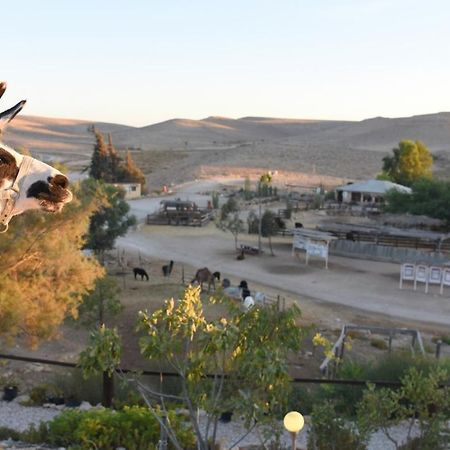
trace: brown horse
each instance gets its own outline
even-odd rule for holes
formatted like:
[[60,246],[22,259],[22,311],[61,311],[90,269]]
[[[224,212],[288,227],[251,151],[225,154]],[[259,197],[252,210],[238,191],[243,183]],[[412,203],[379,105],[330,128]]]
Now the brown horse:
[[203,288],[203,284],[204,282],[208,282],[208,292],[210,292],[211,285],[213,286],[215,291],[215,279],[221,280],[220,279],[220,273],[218,272],[211,273],[207,267],[198,270],[197,271],[194,278],[192,279],[191,284],[195,282],[199,283],[202,290]]

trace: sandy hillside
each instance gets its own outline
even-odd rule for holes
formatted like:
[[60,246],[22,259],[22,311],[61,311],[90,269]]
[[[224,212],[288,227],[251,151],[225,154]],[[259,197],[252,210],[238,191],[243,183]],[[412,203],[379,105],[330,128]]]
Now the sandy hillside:
[[[437,172],[444,173],[450,166],[450,113],[438,113],[404,118],[376,118],[355,122],[265,118],[261,117],[248,117],[237,119],[211,117],[201,120],[175,119],[139,128],[115,124],[95,123],[95,127],[104,133],[111,133],[116,147],[120,149],[131,149],[155,186],[163,183],[178,182],[197,177],[212,167],[216,171],[229,171],[242,173],[253,168],[282,170],[358,179],[374,176],[381,169],[381,159],[402,139],[423,140],[437,157],[435,167]],[[4,137],[5,142],[27,148],[39,155],[58,154],[62,159],[75,161],[91,153],[94,139],[89,130],[90,123],[85,121],[23,116],[16,118]]]

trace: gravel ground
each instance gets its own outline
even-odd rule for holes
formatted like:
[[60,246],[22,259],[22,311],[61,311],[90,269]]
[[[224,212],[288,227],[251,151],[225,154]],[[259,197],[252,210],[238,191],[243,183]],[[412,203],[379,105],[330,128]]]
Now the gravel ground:
[[[25,407],[13,402],[6,402],[0,401],[0,427],[6,427],[21,431],[25,430],[32,424],[38,425],[42,421],[49,421],[61,412],[53,408],[36,407]],[[243,435],[243,425],[238,421],[232,421],[228,423],[220,423],[218,431],[218,441],[222,443],[223,448],[227,449]],[[394,445],[380,432],[373,435],[369,445],[369,450],[395,450]],[[5,449],[11,450],[16,449],[26,450],[49,449],[47,446],[31,446],[24,444],[20,444],[9,441],[0,441],[0,450]],[[238,450],[240,446],[255,444],[259,442],[257,433],[252,432],[236,446],[232,450]],[[298,448],[306,449],[306,443],[308,426],[306,425],[304,430],[300,434],[298,438]],[[406,434],[406,426],[400,426],[392,429],[392,435],[396,438],[400,438]],[[289,434],[286,432],[282,438],[288,449],[291,441]]]

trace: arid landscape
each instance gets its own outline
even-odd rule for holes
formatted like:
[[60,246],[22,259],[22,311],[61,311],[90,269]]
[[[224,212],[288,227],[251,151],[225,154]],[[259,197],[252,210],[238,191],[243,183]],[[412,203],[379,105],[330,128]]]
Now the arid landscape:
[[[401,139],[423,140],[435,156],[435,173],[445,173],[450,167],[450,113],[440,113],[401,118],[373,118],[357,122],[299,120],[295,119],[247,118],[235,119],[212,117],[201,120],[175,119],[139,128],[116,124],[96,123],[73,120],[18,116],[5,135],[5,141],[17,147],[25,147],[35,154],[50,159],[59,159],[78,169],[87,165],[94,143],[93,126],[104,134],[111,133],[114,145],[121,150],[128,149],[147,175],[150,188],[158,188],[163,184],[178,183],[212,175],[235,175],[244,176],[250,171],[275,170],[356,180],[372,177],[381,170],[381,160]],[[324,184],[337,184],[335,180],[325,180]]]

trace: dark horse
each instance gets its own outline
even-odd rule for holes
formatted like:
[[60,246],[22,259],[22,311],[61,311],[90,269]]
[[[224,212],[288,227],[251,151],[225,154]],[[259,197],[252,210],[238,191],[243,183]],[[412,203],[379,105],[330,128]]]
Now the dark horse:
[[137,279],[138,274],[141,278],[141,280],[144,280],[144,277],[148,282],[149,278],[149,277],[147,273],[144,269],[140,268],[133,268],[134,278]]

